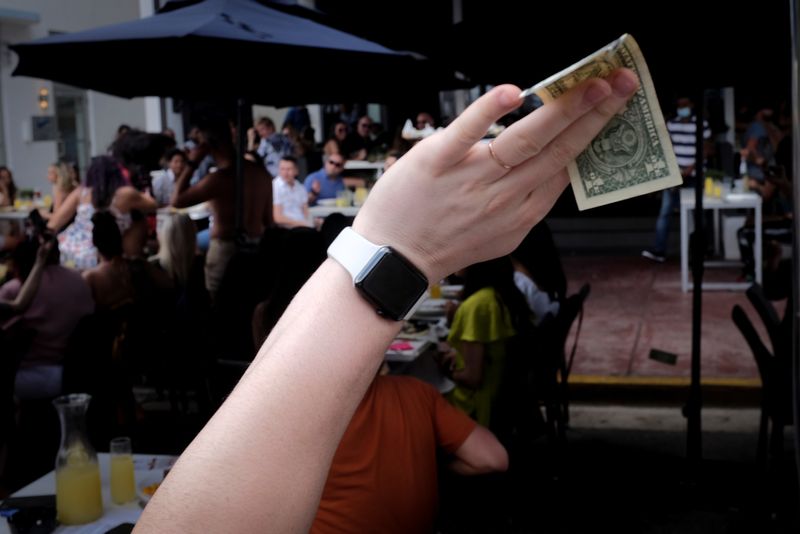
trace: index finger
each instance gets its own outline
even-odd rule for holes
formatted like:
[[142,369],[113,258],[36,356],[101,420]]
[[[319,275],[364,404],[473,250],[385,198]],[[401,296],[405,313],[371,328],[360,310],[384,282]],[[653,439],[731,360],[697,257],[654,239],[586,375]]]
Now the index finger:
[[437,152],[439,160],[449,163],[454,163],[463,159],[472,146],[485,136],[490,126],[503,116],[512,111],[521,105],[520,89],[513,85],[508,84],[496,87],[479,98],[472,104],[447,127],[443,133],[440,146]]

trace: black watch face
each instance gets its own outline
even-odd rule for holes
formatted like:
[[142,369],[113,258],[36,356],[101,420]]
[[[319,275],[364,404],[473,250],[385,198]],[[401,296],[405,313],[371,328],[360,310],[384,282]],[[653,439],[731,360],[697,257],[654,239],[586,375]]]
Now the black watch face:
[[373,257],[373,261],[366,265],[355,281],[356,286],[368,300],[374,304],[380,314],[395,320],[402,320],[427,289],[427,281],[424,275],[398,254],[392,251],[388,247],[384,247]]

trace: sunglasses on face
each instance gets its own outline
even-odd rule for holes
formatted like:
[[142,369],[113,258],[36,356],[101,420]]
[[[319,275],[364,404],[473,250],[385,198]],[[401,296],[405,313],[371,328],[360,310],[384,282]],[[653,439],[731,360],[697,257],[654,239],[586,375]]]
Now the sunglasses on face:
[[335,161],[329,160],[328,163],[336,167],[343,167],[344,163],[339,161]]

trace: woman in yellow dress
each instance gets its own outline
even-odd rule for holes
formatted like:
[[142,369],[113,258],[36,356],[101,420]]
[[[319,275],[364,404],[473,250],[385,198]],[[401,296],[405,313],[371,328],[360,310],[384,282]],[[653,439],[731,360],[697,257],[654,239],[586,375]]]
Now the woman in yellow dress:
[[531,315],[523,296],[514,284],[513,267],[510,258],[506,256],[473,265],[464,270],[464,302],[456,310],[447,343],[455,350],[445,357],[446,364],[457,387],[449,393],[449,400],[483,425],[489,427],[491,420],[492,406],[500,388],[505,369],[508,341],[520,331],[532,327]]

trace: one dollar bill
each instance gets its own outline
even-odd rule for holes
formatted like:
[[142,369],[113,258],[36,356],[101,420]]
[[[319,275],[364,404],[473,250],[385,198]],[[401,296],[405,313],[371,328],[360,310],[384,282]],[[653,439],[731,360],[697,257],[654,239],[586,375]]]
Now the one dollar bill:
[[522,98],[534,93],[546,104],[554,100],[587,78],[608,76],[610,72],[619,67],[626,67],[636,73],[641,86],[624,109],[615,116],[611,120],[583,153],[567,166],[579,210],[583,210],[619,201],[682,184],[682,178],[647,66],[636,41],[630,35],[626,34],[615,41],[579,62],[522,92]]

